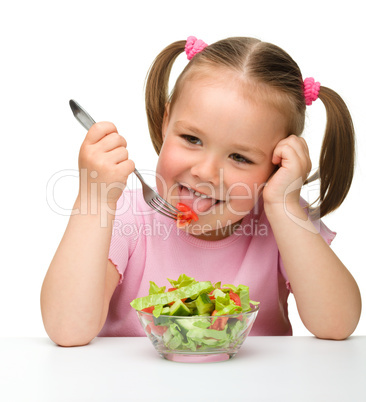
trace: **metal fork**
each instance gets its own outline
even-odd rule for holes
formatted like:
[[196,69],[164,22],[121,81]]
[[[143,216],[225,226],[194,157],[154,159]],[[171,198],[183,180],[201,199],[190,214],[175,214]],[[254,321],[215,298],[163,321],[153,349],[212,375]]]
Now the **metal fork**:
[[[146,183],[140,173],[135,168],[134,173],[138,178],[142,185],[142,189],[145,202],[152,208],[161,214],[173,219],[178,220],[178,215],[183,213],[165,200],[148,185]],[[70,100],[69,103],[73,113],[75,117],[79,122],[85,129],[89,130],[95,122],[91,116],[74,100]]]

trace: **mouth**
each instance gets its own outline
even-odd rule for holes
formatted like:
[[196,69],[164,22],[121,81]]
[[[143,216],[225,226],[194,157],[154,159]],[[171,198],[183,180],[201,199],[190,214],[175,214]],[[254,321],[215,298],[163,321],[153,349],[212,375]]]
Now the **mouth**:
[[180,202],[185,204],[196,213],[199,214],[207,213],[214,207],[223,201],[212,197],[193,188],[179,184],[179,194]]

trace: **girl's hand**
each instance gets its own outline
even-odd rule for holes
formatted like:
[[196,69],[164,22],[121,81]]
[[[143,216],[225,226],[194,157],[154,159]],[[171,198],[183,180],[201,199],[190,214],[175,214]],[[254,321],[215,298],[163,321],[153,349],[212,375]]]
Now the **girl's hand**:
[[264,189],[263,196],[265,205],[297,203],[299,205],[300,194],[301,188],[308,175],[311,170],[311,162],[308,149],[306,142],[303,138],[292,135],[280,141],[274,150],[272,160],[272,164],[280,166],[269,179]]
[[118,133],[114,124],[107,122],[101,122],[93,125],[88,132],[81,146],[79,154],[80,185],[79,196],[84,192],[89,201],[99,201],[103,203],[116,203],[126,185],[128,176],[135,170],[134,162],[128,159],[128,152],[126,148],[126,140]]

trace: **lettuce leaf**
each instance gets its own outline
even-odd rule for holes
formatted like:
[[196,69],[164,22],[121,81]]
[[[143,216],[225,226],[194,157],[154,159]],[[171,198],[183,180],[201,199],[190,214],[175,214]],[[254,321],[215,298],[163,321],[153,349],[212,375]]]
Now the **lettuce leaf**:
[[177,290],[169,292],[152,294],[141,298],[137,298],[133,300],[130,304],[134,309],[140,311],[148,307],[159,305],[165,305],[172,302],[185,298],[190,298],[194,299],[198,297],[201,293],[209,293],[213,288],[213,287],[210,281],[206,281],[202,282],[196,282],[184,287],[178,288]]
[[[166,331],[164,335],[164,342],[165,340],[167,346],[171,349],[178,349],[181,344],[182,344],[183,340],[183,335],[180,333],[179,328],[177,324],[174,323],[169,326],[169,331]],[[169,332],[170,334],[165,336],[166,332],[167,334]],[[168,338],[169,335],[169,340]]]
[[246,322],[244,321],[236,320],[235,323],[231,324],[231,323],[229,324],[231,335],[233,339],[237,338],[239,333],[244,331],[246,328]]
[[153,311],[153,313],[154,317],[158,318],[161,314],[163,309],[163,305],[161,304],[157,305],[156,305]]
[[242,312],[242,307],[235,305],[232,301],[231,303],[219,310],[218,309],[216,314],[215,312],[215,316],[228,315],[238,314],[238,313]]
[[165,286],[161,287],[160,287],[157,285],[152,281],[150,281],[150,284],[149,295],[155,294],[164,293],[166,288]]
[[251,310],[251,306],[249,305],[257,305],[261,303],[254,301],[250,300],[249,295],[249,287],[244,285],[235,286],[230,284],[224,284],[223,287],[231,289],[233,292],[238,294],[240,298],[241,302],[242,312],[245,312]]
[[231,335],[227,333],[227,329],[221,331],[210,329],[204,329],[199,328],[195,329],[191,329],[186,333],[187,342],[182,345],[189,345],[192,350],[194,344],[196,348],[199,346],[204,348],[204,346],[217,347],[221,346],[229,342],[229,339],[231,339]]
[[196,342],[195,342],[190,338],[188,338],[187,341],[183,341],[182,344],[185,348],[192,350],[190,351],[195,351],[197,350],[197,346],[198,346]]
[[222,330],[206,329],[199,328],[195,329],[190,329],[187,333],[186,335],[187,339],[190,338],[193,340],[199,340],[203,338],[212,338],[216,340],[225,340],[227,337],[227,330]]
[[215,316],[233,314],[239,313],[243,311],[241,307],[236,305],[233,300],[230,299],[230,297],[229,293],[221,293],[225,296],[221,296],[218,292],[220,291],[215,289],[214,293],[216,292],[217,294],[215,302],[215,309],[216,311]]
[[194,283],[198,283],[195,279],[184,274],[181,274],[178,279],[177,281],[168,278],[168,280],[174,288],[178,288],[185,287]]
[[220,289],[215,289],[212,293],[212,294],[215,298],[215,299],[219,297],[224,297],[227,295]]
[[202,329],[207,329],[211,324],[212,323],[208,320],[199,320],[195,321],[192,325]]

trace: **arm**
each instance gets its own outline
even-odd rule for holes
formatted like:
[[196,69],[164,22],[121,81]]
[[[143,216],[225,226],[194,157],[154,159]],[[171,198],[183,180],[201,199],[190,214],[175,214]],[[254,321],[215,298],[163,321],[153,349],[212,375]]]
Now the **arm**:
[[264,192],[265,210],[275,236],[284,265],[289,278],[300,316],[307,329],[319,338],[334,339],[345,339],[354,331],[360,318],[361,308],[361,299],[358,287],[353,277],[316,230],[299,203],[299,188],[286,195],[286,188],[300,177],[303,181],[311,166],[307,151],[306,143],[303,139],[291,136],[279,144],[275,149],[273,162],[282,166],[269,182]]
[[[104,324],[108,311],[109,303],[120,276],[108,258],[114,216],[113,211],[127,179],[128,174],[134,170],[133,162],[128,160],[124,139],[116,133],[115,127],[109,123],[98,123],[90,129],[81,148],[79,160],[80,170],[85,169],[87,175],[81,175],[80,191],[73,209],[79,212],[71,216],[66,230],[45,277],[41,293],[41,310],[46,331],[55,343],[65,346],[83,345],[89,343],[99,332]],[[110,191],[102,193],[103,184],[109,186]],[[93,204],[98,206],[97,212],[93,210]],[[98,193],[91,191],[92,188],[98,188]],[[93,171],[99,174],[90,175]],[[82,178],[87,179],[84,183]]]

